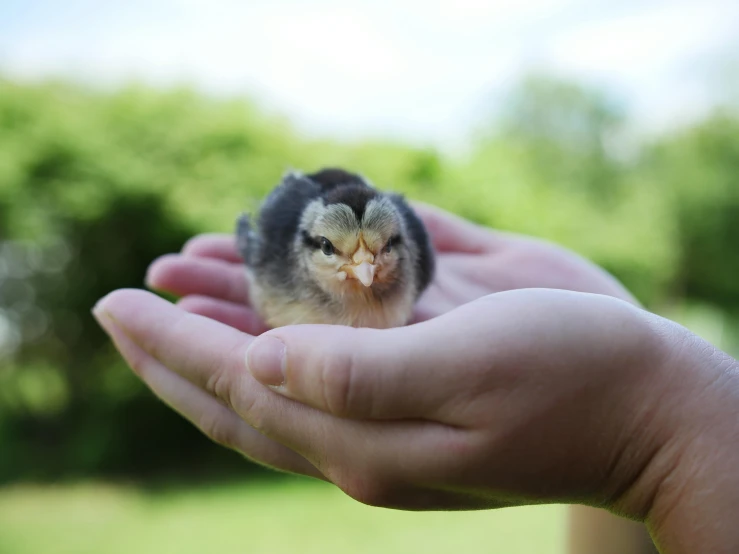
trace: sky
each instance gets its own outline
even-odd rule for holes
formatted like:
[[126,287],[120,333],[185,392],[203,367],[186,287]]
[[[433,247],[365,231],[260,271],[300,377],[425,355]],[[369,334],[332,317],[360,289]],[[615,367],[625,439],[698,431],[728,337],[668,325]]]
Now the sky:
[[526,0],[502,2],[471,0],[220,0],[65,0],[0,0],[0,73],[20,80],[62,75],[104,86],[113,86],[134,78],[160,86],[187,83],[214,95],[251,95],[266,107],[286,115],[308,134],[352,138],[380,135],[418,143],[443,145],[464,139],[524,75],[540,71],[605,87],[624,101],[644,129],[666,129],[704,113],[725,89],[718,86],[728,64],[739,61],[739,0],[621,0]]

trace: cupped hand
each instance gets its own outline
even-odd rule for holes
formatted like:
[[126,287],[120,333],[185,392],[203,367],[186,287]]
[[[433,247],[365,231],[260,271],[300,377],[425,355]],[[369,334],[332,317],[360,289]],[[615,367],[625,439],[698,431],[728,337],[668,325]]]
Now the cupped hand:
[[99,303],[94,312],[130,365],[157,395],[215,440],[267,466],[330,480],[354,498],[370,504],[410,509],[470,509],[540,502],[578,502],[619,507],[639,517],[652,490],[632,491],[670,431],[658,406],[666,387],[661,368],[664,337],[652,316],[628,304],[605,296],[550,290],[520,290],[489,296],[417,325],[387,330],[308,325],[278,328],[256,338],[206,317],[188,313],[148,292],[126,290],[114,292]]
[[249,306],[242,263],[229,236],[204,235],[191,240],[180,253],[154,262],[147,278],[151,286],[182,296],[178,307],[144,291],[116,291],[96,305],[95,314],[129,364],[158,396],[216,441],[272,468],[329,480],[360,501],[375,505],[412,509],[470,509],[543,502],[575,502],[609,508],[637,519],[647,518],[658,537],[678,553],[729,543],[728,552],[737,544],[732,525],[716,525],[722,514],[736,513],[739,452],[729,451],[736,442],[736,409],[739,392],[737,363],[678,327],[634,307],[635,300],[607,273],[572,253],[540,241],[485,230],[435,209],[418,207],[430,233],[439,259],[436,279],[419,303],[414,326],[385,330],[309,325],[268,330]]
[[[623,286],[604,270],[570,251],[547,242],[517,235],[498,232],[482,228],[437,208],[417,203],[415,209],[424,222],[436,251],[437,267],[435,279],[416,305],[415,321],[422,321],[438,316],[475,299],[497,292],[528,288],[550,288],[608,295],[634,303],[634,299]],[[180,254],[171,254],[154,261],[148,273],[147,282],[150,287],[183,297],[180,304],[183,309],[210,317],[252,334],[258,334],[266,330],[266,326],[249,305],[243,262],[236,250],[233,236],[208,234],[197,236],[187,243]]]

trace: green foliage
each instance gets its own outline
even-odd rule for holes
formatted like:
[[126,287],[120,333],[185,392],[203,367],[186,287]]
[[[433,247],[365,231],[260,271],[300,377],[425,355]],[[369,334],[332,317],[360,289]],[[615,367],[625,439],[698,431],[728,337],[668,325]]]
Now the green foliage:
[[570,191],[588,195],[590,200],[608,203],[617,191],[623,169],[612,156],[625,118],[617,102],[599,91],[585,89],[574,84],[562,82],[548,77],[537,76],[525,80],[512,94],[501,120],[502,136],[507,144],[520,146],[526,153],[528,166],[538,177],[547,181],[549,187],[557,191]]
[[[308,170],[335,164],[364,173],[376,184],[440,206],[485,225],[555,240],[609,268],[652,309],[688,302],[709,308],[679,312],[689,314],[721,313],[722,329],[738,329],[739,297],[739,116],[727,111],[646,146],[629,143],[622,131],[627,121],[624,110],[602,93],[546,78],[526,80],[513,94],[499,122],[491,126],[465,159],[453,159],[438,152],[385,141],[348,143],[304,139],[280,118],[269,115],[249,100],[213,100],[188,90],[155,91],[137,85],[106,94],[59,82],[25,85],[0,80],[0,428],[0,480],[98,474],[143,475],[189,471],[244,471],[242,459],[213,445],[156,399],[125,369],[88,312],[97,299],[117,287],[142,287],[146,267],[156,256],[178,250],[189,235],[206,231],[230,232],[238,213],[254,205],[290,167]],[[627,149],[638,154],[627,159],[619,153]]]
[[739,189],[739,118],[736,113],[722,112],[717,113],[702,123],[654,146],[649,154],[647,166],[655,181],[660,182],[665,200],[671,204],[680,246],[680,260],[675,272],[674,285],[680,288],[679,294],[713,303],[733,311],[739,310]]

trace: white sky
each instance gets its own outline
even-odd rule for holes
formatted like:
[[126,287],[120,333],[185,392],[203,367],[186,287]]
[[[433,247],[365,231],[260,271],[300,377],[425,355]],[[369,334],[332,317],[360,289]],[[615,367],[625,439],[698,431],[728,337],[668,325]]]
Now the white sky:
[[26,78],[62,73],[105,85],[136,77],[157,84],[186,81],[215,94],[252,94],[266,105],[288,115],[307,132],[348,137],[386,135],[419,142],[450,143],[464,137],[516,79],[531,69],[547,70],[605,85],[629,102],[636,117],[648,127],[661,128],[701,112],[712,102],[719,62],[739,59],[739,0],[626,0],[622,1],[544,0],[499,1],[459,0],[261,0],[109,0],[0,0],[0,73]]

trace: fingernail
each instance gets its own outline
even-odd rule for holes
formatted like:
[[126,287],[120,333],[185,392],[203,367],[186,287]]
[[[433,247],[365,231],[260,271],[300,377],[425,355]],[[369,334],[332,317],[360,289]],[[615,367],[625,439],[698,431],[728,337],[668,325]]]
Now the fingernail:
[[106,295],[99,299],[93,307],[91,311],[94,317],[99,320],[104,313],[105,312],[104,307],[105,302],[108,296]]
[[107,295],[99,299],[98,300],[93,307],[91,311],[95,315],[101,313],[104,302],[107,297]]
[[284,384],[285,380],[286,354],[286,345],[280,340],[271,336],[261,336],[254,340],[247,350],[246,355],[246,362],[247,368],[256,379],[263,384],[269,386],[279,386]]
[[108,295],[100,299],[94,306],[91,311],[92,315],[103,329],[105,331],[110,335],[113,328],[120,329],[121,326],[118,323],[116,319],[109,310],[105,306],[108,296]]
[[106,333],[111,334],[111,328],[114,324],[112,318],[108,312],[104,309],[102,305],[102,301],[100,301],[92,308],[92,314],[93,316]]

